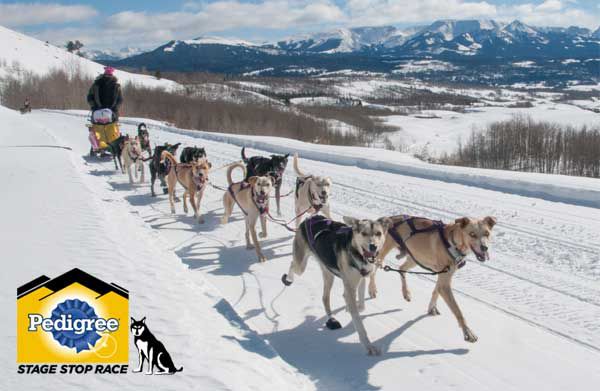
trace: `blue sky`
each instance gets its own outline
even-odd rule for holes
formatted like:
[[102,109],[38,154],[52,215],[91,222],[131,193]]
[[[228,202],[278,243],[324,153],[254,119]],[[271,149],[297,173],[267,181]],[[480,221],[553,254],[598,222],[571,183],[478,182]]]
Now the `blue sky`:
[[507,21],[518,19],[531,25],[560,26],[578,25],[595,29],[600,23],[600,2],[591,0],[350,0],[216,0],[154,1],[144,0],[118,1],[114,0],[96,1],[83,0],[29,1],[0,1],[0,24],[59,45],[70,39],[78,39],[91,48],[107,48],[118,49],[126,46],[152,48],[173,39],[186,39],[207,35],[246,39],[253,42],[273,41],[298,34],[329,30],[340,27],[390,25],[401,27],[429,23],[438,19],[461,19],[486,18]]

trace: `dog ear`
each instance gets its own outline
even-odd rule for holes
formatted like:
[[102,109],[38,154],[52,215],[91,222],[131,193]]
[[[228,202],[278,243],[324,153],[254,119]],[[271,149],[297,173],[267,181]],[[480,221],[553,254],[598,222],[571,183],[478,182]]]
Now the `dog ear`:
[[289,154],[285,154],[284,157],[286,160],[289,158],[290,154],[288,153]]
[[139,321],[145,324],[146,317],[144,317]]
[[258,177],[257,176],[253,176],[249,178],[248,178],[247,182],[252,186],[255,186],[257,181],[258,181]]
[[208,167],[211,168],[212,168],[212,163],[211,162],[207,162]]
[[455,223],[460,225],[461,228],[464,228],[471,223],[470,219],[468,217],[463,217],[455,220]]
[[486,216],[483,220],[488,226],[491,229],[496,225],[497,221],[497,220],[495,217],[491,216]]
[[272,185],[274,186],[276,183],[276,179],[272,176],[269,175],[268,177],[270,180]]
[[388,217],[383,217],[377,220],[384,228],[385,233],[386,232],[390,229],[393,224],[393,221]]
[[136,321],[133,317],[129,317],[131,318],[131,323],[135,323]]
[[343,216],[343,219],[344,223],[345,223],[353,228],[359,227],[358,226],[358,224],[359,220],[355,218],[348,216]]

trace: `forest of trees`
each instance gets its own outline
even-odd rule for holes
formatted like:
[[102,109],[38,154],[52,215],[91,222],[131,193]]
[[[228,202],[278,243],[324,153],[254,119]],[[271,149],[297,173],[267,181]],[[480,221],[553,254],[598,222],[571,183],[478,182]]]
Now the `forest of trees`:
[[447,162],[458,165],[486,168],[581,176],[600,178],[600,129],[583,126],[578,128],[541,121],[535,121],[529,117],[517,116],[509,120],[492,123],[483,130],[473,131],[469,139],[459,145],[457,152],[448,158]]

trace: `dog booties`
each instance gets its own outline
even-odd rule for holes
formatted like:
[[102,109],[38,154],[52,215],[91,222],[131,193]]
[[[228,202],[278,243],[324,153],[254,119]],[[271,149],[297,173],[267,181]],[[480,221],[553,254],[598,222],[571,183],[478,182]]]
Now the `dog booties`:
[[308,243],[313,253],[319,257],[323,263],[331,272],[339,277],[340,273],[338,265],[337,253],[341,250],[350,246],[352,239],[352,228],[346,224],[328,219],[321,215],[314,215],[305,220],[301,225],[301,231],[303,236]]

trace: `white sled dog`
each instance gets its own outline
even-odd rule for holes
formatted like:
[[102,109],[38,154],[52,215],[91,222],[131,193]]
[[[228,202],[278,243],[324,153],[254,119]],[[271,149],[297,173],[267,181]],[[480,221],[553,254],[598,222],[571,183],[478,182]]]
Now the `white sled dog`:
[[124,142],[121,158],[123,163],[122,169],[125,169],[129,177],[129,181],[132,185],[134,183],[132,175],[132,165],[134,166],[133,170],[135,174],[135,178],[138,179],[138,169],[140,172],[139,183],[143,183],[145,180],[144,168],[141,145],[138,136],[134,138],[127,138]]
[[326,216],[331,220],[331,213],[329,199],[331,191],[332,181],[329,177],[306,174],[301,171],[298,166],[298,154],[296,153],[293,158],[293,167],[297,176],[295,192],[295,198],[296,228],[298,228],[305,213],[315,214],[321,211]]

